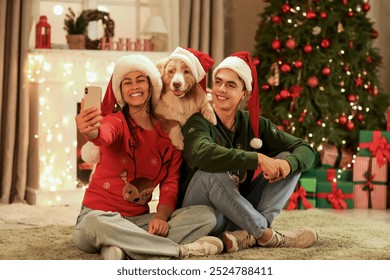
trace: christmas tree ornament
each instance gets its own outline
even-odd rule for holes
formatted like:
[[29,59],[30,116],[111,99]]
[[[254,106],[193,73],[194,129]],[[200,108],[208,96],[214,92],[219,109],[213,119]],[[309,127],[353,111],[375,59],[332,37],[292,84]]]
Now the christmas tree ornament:
[[317,120],[317,122],[316,122],[318,126],[322,126],[322,121],[321,120]]
[[263,84],[262,86],[262,90],[265,91],[269,90],[270,86],[269,84]]
[[279,86],[279,68],[278,63],[274,62],[271,66],[270,70],[272,74],[271,75],[268,79],[267,81],[269,85],[274,86]]
[[363,85],[363,81],[359,75],[357,79],[355,79],[355,86],[357,87],[361,87]]
[[348,97],[348,101],[351,102],[355,102],[357,100],[356,95],[352,94],[349,94]]
[[310,77],[309,77],[307,81],[307,84],[308,86],[313,88],[314,87],[318,86],[318,78],[314,76]]
[[350,40],[349,43],[349,48],[352,49],[353,49],[353,47],[354,45],[352,40]]
[[347,116],[343,115],[339,117],[339,122],[341,125],[345,125],[346,124],[348,120]]
[[304,47],[304,52],[307,53],[311,53],[313,49],[311,45],[310,44],[306,44]]
[[306,17],[308,19],[314,19],[316,16],[316,14],[311,8],[308,12],[307,10]]
[[323,48],[329,48],[330,46],[330,41],[328,39],[324,38],[323,40],[322,38],[321,45]]
[[324,76],[329,76],[331,72],[331,71],[330,67],[327,66],[323,68],[322,73]]
[[276,102],[280,102],[282,99],[281,95],[279,94],[277,94],[277,96],[276,94],[274,98]]
[[370,34],[372,36],[369,36],[373,39],[375,39],[379,37],[379,32],[373,28],[372,27]]
[[284,89],[280,91],[280,96],[282,99],[286,99],[290,97],[291,94],[290,93],[287,89]]
[[322,30],[321,27],[317,26],[315,26],[314,28],[313,26],[312,34],[315,35],[319,35],[320,34]]
[[295,40],[291,38],[287,40],[286,43],[286,47],[289,49],[294,49],[296,46],[297,45]]
[[326,19],[327,17],[327,13],[323,11],[321,13],[320,11],[320,16],[322,19]]
[[343,0],[343,4],[346,6],[348,4],[348,0]]
[[289,4],[287,3],[286,3],[282,5],[282,9],[283,13],[285,13],[289,12],[291,8]]
[[299,69],[302,68],[303,64],[304,63],[300,60],[296,60],[293,64],[295,68]]
[[279,50],[281,46],[281,41],[278,39],[276,39],[272,41],[271,46],[273,50]]
[[367,56],[366,61],[369,65],[370,64],[374,61],[373,60],[371,56]]
[[369,11],[371,7],[369,2],[366,2],[362,4],[362,9],[364,12],[368,12]]
[[282,18],[276,15],[277,16],[273,16],[271,20],[273,23],[283,24],[281,23],[283,22]]
[[338,33],[342,33],[344,30],[343,24],[340,22],[338,22],[337,29]]
[[357,115],[357,119],[361,122],[365,121],[364,120],[364,115],[360,113]]
[[346,126],[347,126],[347,129],[351,131],[355,128],[355,124],[353,122],[349,121]]
[[291,71],[291,66],[289,64],[285,63],[283,63],[280,68],[283,73],[287,73]]
[[352,9],[349,9],[347,14],[348,14],[349,17],[353,17],[354,15],[354,13]]

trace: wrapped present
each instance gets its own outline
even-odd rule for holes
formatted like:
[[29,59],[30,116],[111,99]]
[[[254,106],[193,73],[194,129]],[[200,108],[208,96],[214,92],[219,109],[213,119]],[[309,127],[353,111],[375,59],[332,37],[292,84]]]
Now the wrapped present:
[[337,167],[342,168],[350,168],[352,163],[353,158],[353,154],[352,151],[348,150],[345,148],[338,148],[335,146],[327,143],[323,143],[321,146],[322,148],[319,153],[320,155],[321,163],[322,167],[329,168],[333,168]]
[[362,157],[358,156],[355,161],[353,171],[354,193],[354,208],[361,208],[386,209],[387,193],[387,161],[386,158],[384,164],[380,166],[380,165],[374,158],[370,157]]
[[290,198],[286,208],[287,210],[302,209],[307,209],[312,208],[316,206],[316,179],[314,178],[301,178],[298,182],[296,189]]
[[319,208],[347,209],[354,208],[353,200],[354,196],[353,192],[354,190],[354,186],[352,182],[348,181],[336,180],[336,173],[334,170],[328,168],[326,181],[317,182],[316,206]]
[[388,163],[390,160],[390,131],[380,131],[376,130],[372,131],[364,130],[359,131],[359,147],[360,149],[358,153],[359,156],[371,157],[375,157],[376,160],[380,167],[385,164],[385,160],[386,158]]
[[331,176],[331,178],[336,178],[336,180],[341,181],[352,181],[352,170],[342,169],[336,169],[316,168],[318,169],[314,169],[306,171],[307,172],[302,173],[301,178],[316,178],[318,183],[319,182],[328,181],[328,177]]

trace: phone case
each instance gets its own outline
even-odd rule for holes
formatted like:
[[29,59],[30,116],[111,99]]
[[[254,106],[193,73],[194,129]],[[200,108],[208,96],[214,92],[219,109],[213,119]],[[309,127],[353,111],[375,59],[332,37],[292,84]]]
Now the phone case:
[[85,87],[84,98],[84,109],[90,108],[93,107],[97,107],[100,111],[101,107],[102,91],[101,87],[97,86],[87,86]]

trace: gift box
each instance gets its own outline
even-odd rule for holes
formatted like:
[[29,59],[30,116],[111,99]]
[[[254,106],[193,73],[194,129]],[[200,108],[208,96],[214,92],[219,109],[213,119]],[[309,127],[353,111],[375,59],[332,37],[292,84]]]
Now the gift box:
[[302,209],[307,209],[311,208],[316,207],[316,179],[314,178],[303,178],[299,179],[298,183],[294,192],[291,196],[288,203],[286,208],[287,210]]
[[337,180],[336,172],[330,169],[328,169],[326,181],[317,182],[317,187],[316,204],[317,208],[331,208],[340,210],[341,209],[349,209],[354,208],[354,204],[353,200],[354,196],[354,186],[352,181]]
[[353,153],[345,148],[338,148],[335,146],[327,143],[323,143],[322,148],[319,153],[320,155],[321,163],[322,167],[327,168],[337,168],[335,167],[344,168],[350,168],[352,164],[353,157]]
[[386,209],[387,197],[387,160],[385,159],[383,165],[380,165],[375,158],[369,157],[362,157],[358,156],[356,158],[353,170],[354,194],[354,208],[361,208]]
[[336,169],[316,168],[318,169],[309,170],[303,173],[302,172],[301,178],[316,178],[318,183],[319,182],[328,181],[328,177],[331,176],[331,178],[335,178],[339,181],[352,181],[352,170],[340,169]]
[[380,167],[384,165],[385,159],[390,162],[390,131],[380,131],[376,130],[372,131],[366,130],[361,130],[359,133],[359,147],[360,149],[358,153],[359,156],[370,157],[375,157],[376,160]]

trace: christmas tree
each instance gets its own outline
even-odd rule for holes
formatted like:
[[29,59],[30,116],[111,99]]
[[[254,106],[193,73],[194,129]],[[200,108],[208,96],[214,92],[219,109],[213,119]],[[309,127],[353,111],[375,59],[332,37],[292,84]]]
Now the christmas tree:
[[257,67],[259,76],[260,98],[262,115],[269,118],[283,130],[305,139],[316,148],[325,142],[341,147],[356,149],[358,145],[359,130],[386,130],[386,110],[389,105],[389,94],[383,93],[379,83],[378,71],[381,61],[378,50],[373,47],[373,40],[379,36],[367,14],[370,9],[370,2],[359,0],[314,0],[310,1],[292,0],[263,0],[270,3],[260,15],[261,19],[256,35],[256,43],[254,57],[260,61]]

